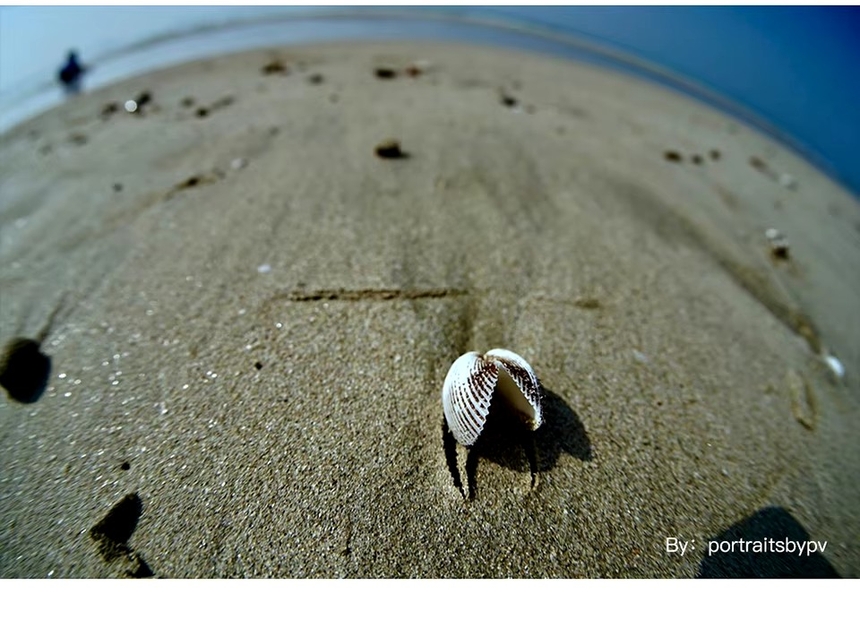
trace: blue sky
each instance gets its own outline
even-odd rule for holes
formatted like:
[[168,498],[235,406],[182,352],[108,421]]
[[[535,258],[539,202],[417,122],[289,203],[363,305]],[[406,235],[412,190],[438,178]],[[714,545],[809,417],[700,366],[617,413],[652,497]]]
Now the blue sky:
[[[558,31],[570,33],[631,53],[697,82],[741,104],[771,122],[809,152],[814,160],[860,193],[860,101],[860,9],[853,7],[459,7],[448,10],[469,15],[515,18]],[[0,96],[51,79],[69,47],[78,48],[84,61],[160,34],[193,29],[198,26],[258,16],[265,12],[283,15],[303,9],[295,7],[6,7],[0,8]]]

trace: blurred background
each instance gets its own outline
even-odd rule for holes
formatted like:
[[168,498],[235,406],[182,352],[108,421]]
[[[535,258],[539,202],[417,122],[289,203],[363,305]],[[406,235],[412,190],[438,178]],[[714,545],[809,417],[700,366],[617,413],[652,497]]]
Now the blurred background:
[[860,59],[860,9],[853,7],[489,7],[238,7],[174,6],[148,7],[0,7],[0,132],[62,101],[65,95],[56,77],[70,50],[77,50],[80,63],[86,68],[81,87],[86,91],[135,74],[197,58],[259,47],[329,41],[380,39],[451,40],[503,46],[575,58],[646,77],[700,98],[787,144],[860,196]]

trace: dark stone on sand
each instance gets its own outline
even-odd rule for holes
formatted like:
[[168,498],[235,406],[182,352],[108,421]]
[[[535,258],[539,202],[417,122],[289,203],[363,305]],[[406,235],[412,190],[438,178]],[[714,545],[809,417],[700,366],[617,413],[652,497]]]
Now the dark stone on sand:
[[681,154],[673,150],[669,150],[664,152],[664,159],[668,161],[677,163],[683,161]]
[[395,140],[387,140],[382,142],[375,147],[375,153],[379,158],[386,159],[404,159],[409,157],[408,153],[401,150],[399,142]]
[[287,66],[280,60],[273,60],[261,67],[261,71],[263,75],[269,75],[278,74],[285,75],[289,73]]
[[40,345],[37,341],[26,338],[15,338],[6,345],[0,363],[0,383],[12,399],[22,403],[33,403],[41,397],[46,388],[51,369],[51,358],[40,351]]
[[390,68],[384,67],[380,67],[375,69],[375,76],[379,79],[388,80],[396,78],[397,74],[396,70]]

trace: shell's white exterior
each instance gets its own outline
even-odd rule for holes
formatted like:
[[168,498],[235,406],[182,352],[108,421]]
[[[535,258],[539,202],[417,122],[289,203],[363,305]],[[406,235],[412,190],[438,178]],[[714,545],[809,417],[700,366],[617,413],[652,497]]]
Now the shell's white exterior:
[[518,413],[531,430],[535,430],[543,423],[540,385],[532,368],[521,356],[504,349],[494,349],[483,355],[477,352],[469,352],[459,357],[451,366],[443,384],[442,398],[444,414],[447,424],[457,441],[466,446],[473,445],[481,433],[488,415],[493,394],[497,387],[504,398]]

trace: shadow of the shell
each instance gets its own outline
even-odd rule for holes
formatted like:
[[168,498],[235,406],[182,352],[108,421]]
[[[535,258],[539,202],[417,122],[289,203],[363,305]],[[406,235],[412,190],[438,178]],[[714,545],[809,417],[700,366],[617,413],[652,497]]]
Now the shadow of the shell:
[[[530,473],[533,487],[539,473],[552,470],[563,452],[583,461],[592,460],[591,445],[583,425],[575,411],[558,395],[544,387],[543,392],[543,404],[544,424],[534,433],[524,426],[522,421],[510,407],[494,396],[484,429],[476,443],[468,449],[465,468],[467,497],[473,499],[477,490],[477,472],[480,459],[485,459],[518,472]],[[443,417],[443,445],[449,470],[455,487],[464,493],[464,486],[457,462],[457,448],[453,436],[445,425]]]

